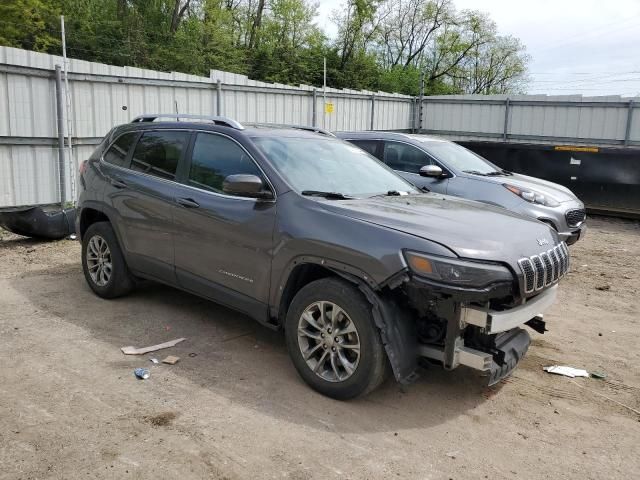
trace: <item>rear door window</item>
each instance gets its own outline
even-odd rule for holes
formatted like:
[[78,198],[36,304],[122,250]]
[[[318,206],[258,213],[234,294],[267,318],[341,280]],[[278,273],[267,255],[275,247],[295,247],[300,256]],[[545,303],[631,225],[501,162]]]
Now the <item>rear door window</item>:
[[416,147],[412,145],[404,143],[389,141],[385,141],[384,154],[384,162],[392,169],[405,172],[418,174],[420,170],[423,166],[434,164],[430,156]]
[[347,140],[351,143],[366,151],[380,160],[382,160],[381,148],[380,147],[381,142],[377,140]]
[[122,135],[114,142],[104,155],[103,157],[106,162],[119,166],[124,166],[128,153],[133,145],[138,134],[138,132],[130,132]]
[[189,141],[190,133],[185,131],[152,131],[144,133],[136,145],[131,162],[131,170],[138,171],[162,178],[171,180],[175,179],[178,164],[184,153]]
[[198,133],[194,144],[188,180],[189,185],[219,193],[223,193],[223,183],[225,178],[230,175],[241,174],[255,175],[264,180],[262,173],[255,163],[243,149],[234,141],[221,135],[202,133]]

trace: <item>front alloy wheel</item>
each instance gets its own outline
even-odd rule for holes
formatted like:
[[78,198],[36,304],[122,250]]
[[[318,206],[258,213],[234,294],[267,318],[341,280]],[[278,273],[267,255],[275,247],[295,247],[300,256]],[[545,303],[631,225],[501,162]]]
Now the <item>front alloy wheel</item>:
[[321,301],[309,305],[300,316],[298,324],[298,346],[309,368],[322,379],[331,382],[339,382],[348,379],[357,369],[360,358],[360,340],[356,326],[342,308],[333,302]]
[[285,333],[289,354],[296,369],[304,381],[317,391],[332,398],[344,400],[368,393],[381,384],[387,373],[387,359],[378,329],[372,317],[372,306],[357,286],[340,278],[326,277],[309,283],[299,290],[288,307],[285,324]]

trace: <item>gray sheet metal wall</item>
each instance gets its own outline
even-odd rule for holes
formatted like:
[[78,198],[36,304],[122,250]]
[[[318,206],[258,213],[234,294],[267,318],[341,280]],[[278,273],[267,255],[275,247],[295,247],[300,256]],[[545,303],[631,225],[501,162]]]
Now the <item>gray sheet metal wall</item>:
[[[174,112],[209,115],[221,114],[246,122],[282,123],[319,126],[332,130],[363,130],[372,128],[395,130],[412,128],[413,97],[379,92],[327,89],[326,101],[333,104],[334,112],[325,114],[322,91],[303,85],[297,87],[253,81],[244,76],[212,70],[209,78],[173,72],[167,73],[128,67],[118,67],[70,59],[69,66],[73,159],[66,158],[65,172],[76,177],[80,162],[89,156],[94,147],[113,126],[124,123],[143,113]],[[0,208],[29,205],[54,203],[73,200],[70,180],[62,196],[59,186],[54,68],[64,62],[60,57],[0,46]]]
[[490,141],[501,140],[516,143],[533,143],[548,144],[569,143],[605,146],[640,146],[640,97],[624,98],[618,96],[596,97],[584,97],[580,95],[560,96],[528,95],[504,96],[463,95],[459,96],[440,96],[426,97],[423,102],[421,129],[423,133],[436,134],[453,140],[470,141]]

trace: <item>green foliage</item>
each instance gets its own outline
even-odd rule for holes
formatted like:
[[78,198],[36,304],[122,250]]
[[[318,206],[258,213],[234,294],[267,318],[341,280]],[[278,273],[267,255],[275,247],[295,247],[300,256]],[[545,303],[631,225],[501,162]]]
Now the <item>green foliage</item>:
[[331,87],[390,91],[412,95],[420,94],[420,78],[424,75],[425,94],[472,93],[501,93],[522,90],[526,83],[527,57],[523,46],[517,38],[500,36],[494,23],[486,15],[471,11],[456,12],[451,0],[348,0],[332,15],[338,34],[331,39],[316,25],[317,5],[311,0],[10,0],[0,4],[0,44],[57,54],[61,53],[59,14],[65,14],[69,57],[116,65],[126,65],[165,71],[177,71],[207,76],[211,68],[246,74],[255,79],[290,84],[302,83],[321,86],[323,81],[323,58],[327,59],[327,83]]
[[61,37],[47,27],[57,20],[59,13],[58,2],[50,0],[10,0],[0,3],[0,45],[6,45],[14,47],[37,51],[47,52],[59,46]]

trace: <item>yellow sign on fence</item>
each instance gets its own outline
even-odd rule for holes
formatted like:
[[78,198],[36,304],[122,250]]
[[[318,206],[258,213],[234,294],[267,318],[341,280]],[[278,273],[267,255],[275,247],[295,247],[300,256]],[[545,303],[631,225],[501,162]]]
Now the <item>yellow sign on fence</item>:
[[584,146],[559,145],[558,145],[553,148],[557,151],[583,152],[598,153],[599,149],[598,147]]
[[329,114],[334,112],[334,104],[330,102],[326,102],[328,103],[325,103],[325,113],[327,113]]

